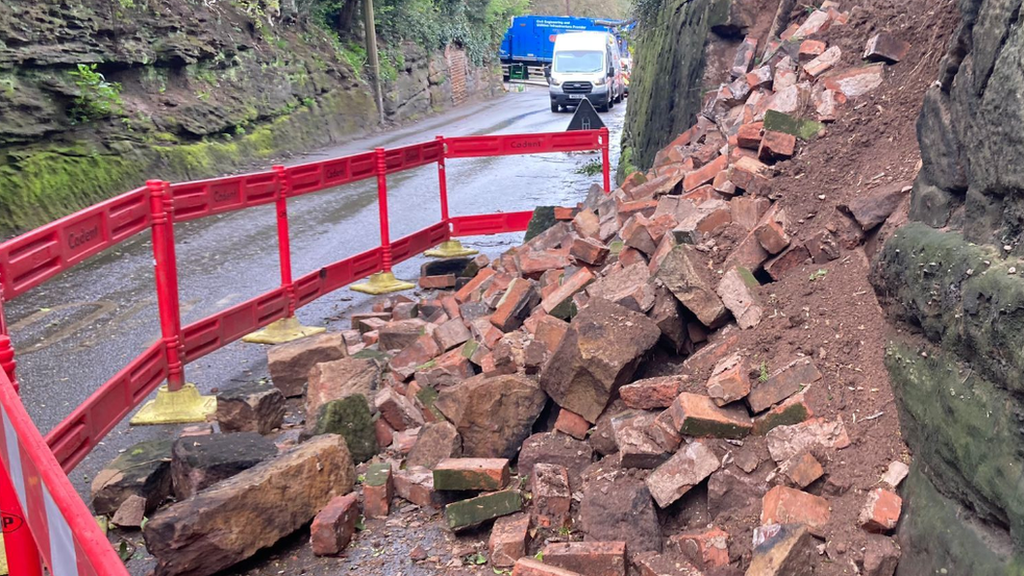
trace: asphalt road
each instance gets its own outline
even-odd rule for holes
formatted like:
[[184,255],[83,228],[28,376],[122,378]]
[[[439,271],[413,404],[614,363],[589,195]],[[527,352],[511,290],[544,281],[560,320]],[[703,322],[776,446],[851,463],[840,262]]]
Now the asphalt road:
[[[149,234],[145,232],[7,304],[8,321],[15,346],[23,398],[32,418],[45,434],[100,385],[159,337]],[[179,225],[176,231],[183,324],[192,322],[279,285],[274,207],[265,206]],[[599,153],[560,154],[452,160],[447,163],[451,214],[457,215],[531,209],[538,204],[570,205],[582,199],[590,185],[601,179],[578,172],[582,166],[600,159]],[[369,180],[290,200],[289,211],[295,277],[380,244],[375,181]],[[571,114],[550,112],[545,88],[530,88],[525,92],[508,94],[488,102],[470,104],[398,130],[377,134],[290,160],[297,164],[364,151],[378,146],[391,147],[432,139],[436,135],[456,135],[561,131],[567,127]],[[389,177],[389,203],[392,238],[397,238],[440,220],[436,167],[430,165]],[[236,386],[266,375],[265,347],[237,342],[186,367],[186,377],[204,392]],[[89,479],[108,461],[135,442],[173,434],[167,427],[128,427],[126,419],[70,476],[81,493],[87,495]],[[347,329],[346,315],[368,307],[371,298],[344,288],[299,310],[304,324]],[[521,240],[520,233],[467,239],[468,244],[493,257]],[[601,115],[611,130],[613,167],[616,161],[625,105]],[[397,277],[416,279],[423,257],[414,258],[395,267]]]

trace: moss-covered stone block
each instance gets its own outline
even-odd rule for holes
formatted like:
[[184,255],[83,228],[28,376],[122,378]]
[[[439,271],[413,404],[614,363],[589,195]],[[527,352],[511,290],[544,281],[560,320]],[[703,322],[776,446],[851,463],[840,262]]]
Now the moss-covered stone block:
[[356,394],[341,399],[328,402],[321,406],[317,416],[316,426],[313,431],[314,436],[324,434],[338,434],[344,437],[353,458],[356,462],[364,462],[376,455],[378,448],[372,414],[366,397],[361,394]]
[[558,222],[555,215],[553,206],[537,206],[534,210],[525,235],[523,242],[527,242],[554,225]]
[[513,489],[485,494],[472,498],[449,504],[445,507],[445,516],[448,527],[454,531],[458,531],[473,527],[493,519],[520,511],[523,505],[522,497],[518,490]]
[[364,485],[369,486],[383,486],[387,484],[389,476],[390,476],[392,471],[390,463],[376,463],[369,466],[365,475]]
[[1021,408],[1014,396],[996,386],[943,350],[929,347],[924,355],[919,347],[896,341],[887,348],[885,359],[899,407],[902,432],[917,461],[926,466],[939,491],[960,501],[983,521],[1007,530],[1018,547],[1024,542],[1024,455],[1020,446]]
[[784,113],[773,110],[770,110],[765,113],[764,122],[764,130],[787,133],[806,141],[815,137],[824,127],[822,123],[812,120],[798,118]]

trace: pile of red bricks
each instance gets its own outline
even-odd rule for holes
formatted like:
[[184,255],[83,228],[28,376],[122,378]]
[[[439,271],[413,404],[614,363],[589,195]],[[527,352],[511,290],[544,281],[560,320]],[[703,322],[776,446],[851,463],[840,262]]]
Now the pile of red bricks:
[[[626,575],[631,566],[645,576],[693,575],[708,572],[782,576],[794,562],[824,562],[818,547],[831,520],[831,502],[821,489],[836,452],[851,444],[842,419],[816,418],[804,392],[824,378],[811,358],[796,356],[758,364],[736,345],[740,331],[757,329],[767,311],[759,296],[761,283],[782,279],[804,263],[834,260],[851,236],[825,229],[809,245],[795,240],[793,219],[776,204],[772,190],[773,164],[792,157],[851,103],[885,81],[885,63],[838,70],[842,52],[814,37],[847,21],[835,2],[828,1],[767,46],[759,65],[753,66],[758,39],[745,40],[732,67],[733,81],[710,94],[699,121],[660,152],[650,172],[632,174],[609,196],[595,187],[579,206],[555,209],[553,225],[497,258],[454,259],[425,267],[419,287],[433,292],[426,298],[395,296],[377,299],[371,312],[353,315],[351,329],[340,334],[345,356],[372,358],[379,363],[367,393],[380,454],[371,461],[361,492],[367,517],[387,516],[395,495],[420,506],[442,509],[452,531],[491,524],[487,558],[495,568],[513,567],[513,575]],[[900,514],[899,477],[865,495],[860,527],[874,534],[891,534]],[[337,553],[349,537],[349,501],[337,501],[314,524],[317,553]],[[901,190],[848,209],[854,242],[891,213]],[[684,509],[694,493],[707,494],[705,525],[675,533],[663,530],[657,515]],[[760,510],[752,541],[739,541],[720,524],[753,501]],[[869,39],[864,58],[898,63],[908,46],[885,34]],[[717,239],[727,227],[745,235],[723,262],[711,257]],[[765,437],[770,462],[742,449],[744,438]],[[348,380],[366,375],[347,368],[328,389],[356,393]],[[891,553],[862,573],[891,576],[896,561]],[[661,376],[651,357],[680,359],[681,369]],[[296,373],[294,361],[286,367],[271,351],[271,373]],[[309,384],[321,398],[326,385],[319,376]],[[326,536],[337,525],[343,536]]]

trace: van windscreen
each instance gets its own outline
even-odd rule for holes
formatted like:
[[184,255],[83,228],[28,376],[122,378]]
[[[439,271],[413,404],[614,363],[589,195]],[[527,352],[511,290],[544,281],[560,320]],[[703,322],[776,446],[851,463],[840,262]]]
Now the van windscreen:
[[569,51],[556,51],[553,71],[563,73],[586,73],[601,72],[603,64],[603,52],[597,51],[567,50]]

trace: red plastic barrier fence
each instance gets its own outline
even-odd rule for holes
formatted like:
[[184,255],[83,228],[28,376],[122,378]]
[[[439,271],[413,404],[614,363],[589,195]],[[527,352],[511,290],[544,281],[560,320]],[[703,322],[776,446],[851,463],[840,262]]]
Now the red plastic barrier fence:
[[148,189],[140,188],[65,217],[16,238],[0,244],[0,278],[8,301],[41,284],[52,277],[146,229],[150,224]]
[[[368,275],[384,270],[455,237],[525,231],[533,211],[450,217],[448,207],[445,159],[590,150],[602,150],[605,190],[609,192],[608,131],[596,131],[445,138],[388,150],[380,148],[370,152],[257,173],[176,184],[153,180],[144,187],[101,203],[0,244],[0,409],[16,427],[3,429],[5,443],[0,451],[7,477],[0,473],[0,509],[20,516],[19,502],[28,506],[31,538],[7,537],[9,556],[20,567],[15,576],[40,574],[36,555],[41,553],[48,566],[66,567],[71,561],[82,574],[126,574],[119,561],[101,568],[91,561],[117,559],[83,505],[61,470],[70,471],[126,416],[165,380],[172,391],[184,384],[184,366],[280,319],[293,316],[296,309]],[[42,440],[16,395],[14,354],[3,317],[4,295],[12,299],[94,255],[125,240],[148,227],[152,234],[161,339],[100,387]],[[272,203],[276,206],[282,286],[182,327],[181,323],[173,224]],[[376,177],[382,245],[293,279],[286,199]],[[438,164],[441,222],[390,242],[386,175],[434,163]],[[53,498],[40,500],[18,490],[20,473],[36,486],[43,486]]]
[[75,490],[31,420],[6,374],[0,370],[0,458],[3,468],[0,472],[0,506],[4,514],[4,538],[10,572],[14,576],[41,576],[40,556],[50,574],[57,576],[87,575],[92,576],[128,576],[127,571],[90,512]]

